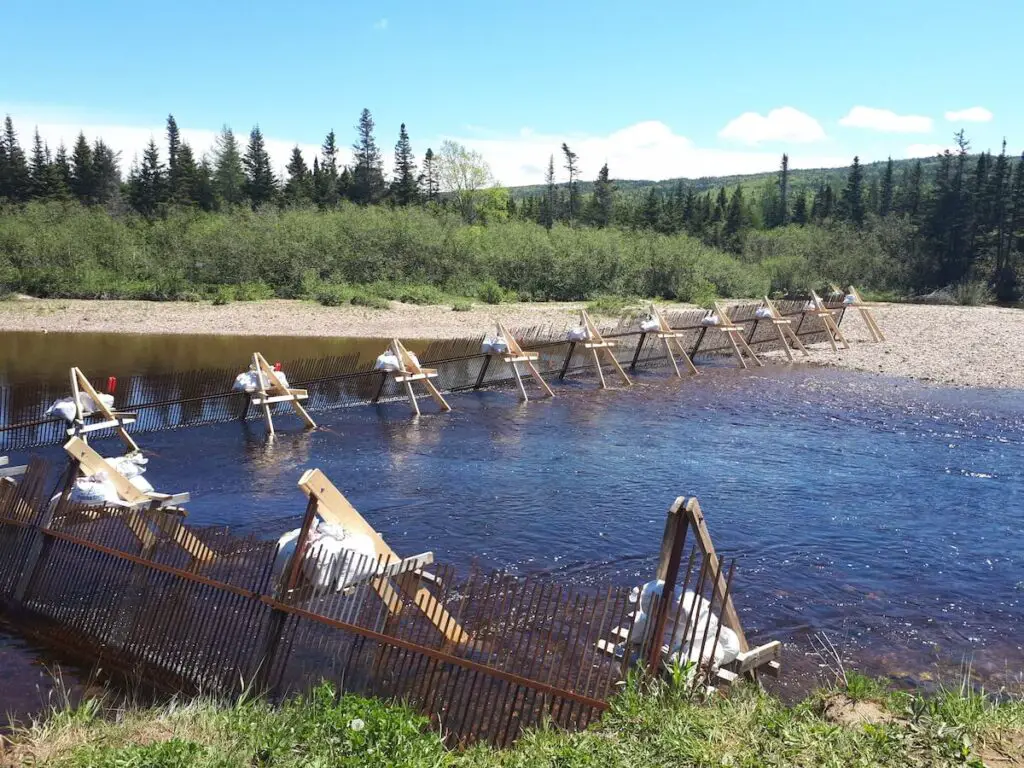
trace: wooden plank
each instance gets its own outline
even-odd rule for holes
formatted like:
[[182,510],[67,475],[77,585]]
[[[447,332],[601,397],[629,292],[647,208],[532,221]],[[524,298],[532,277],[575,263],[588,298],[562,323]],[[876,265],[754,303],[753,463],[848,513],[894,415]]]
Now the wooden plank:
[[120,498],[127,502],[135,504],[147,504],[151,501],[146,493],[142,492],[94,450],[81,437],[74,437],[64,445],[64,449],[79,465],[86,476],[104,473],[113,484]]
[[73,367],[71,373],[73,394],[79,425],[84,428],[84,416],[81,409],[80,388],[84,390],[91,398],[99,411],[104,416],[106,421],[112,421],[117,423],[116,429],[123,442],[128,446],[131,451],[139,451],[140,449],[138,445],[121,424],[113,411],[106,406],[95,389],[79,368]]
[[773,661],[780,662],[782,645],[780,641],[772,641],[756,648],[742,650],[733,664],[733,671],[740,675],[768,664]]
[[[261,354],[257,352],[254,356],[254,360],[257,366],[258,379],[261,386],[259,395],[263,401],[262,406],[265,411],[265,417],[272,433],[273,431],[268,403],[273,401],[266,399],[269,397],[283,397],[291,406],[296,415],[305,423],[308,428],[316,428],[316,424],[299,401],[301,392],[303,397],[307,396],[304,390],[293,390],[285,386],[283,381],[278,377],[278,372],[274,370]],[[269,388],[263,390],[262,385],[264,375],[269,383]]]

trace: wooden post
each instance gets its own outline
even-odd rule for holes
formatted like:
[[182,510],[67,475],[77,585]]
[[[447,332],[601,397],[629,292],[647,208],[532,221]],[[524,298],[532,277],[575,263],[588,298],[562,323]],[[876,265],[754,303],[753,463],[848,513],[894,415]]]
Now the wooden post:
[[668,357],[671,363],[676,376],[681,378],[681,374],[672,349],[673,342],[691,374],[698,375],[698,370],[684,348],[681,339],[683,334],[672,329],[667,321],[655,305],[651,302],[650,311],[652,318],[658,322],[659,328],[657,336],[663,343]]
[[842,342],[844,349],[849,349],[850,345],[836,323],[831,311],[827,307],[815,291],[811,290],[811,302],[814,308],[809,314],[820,317],[826,329],[827,335],[834,352],[838,353],[838,349],[836,345],[836,339]]
[[515,338],[500,321],[496,321],[497,330],[500,337],[506,341],[507,347],[507,354],[503,356],[504,362],[510,364],[515,376],[522,400],[527,403],[528,398],[518,366],[521,363],[525,365],[528,371],[548,397],[555,397],[553,392],[535,365],[535,361],[539,359],[538,353],[524,351]]
[[854,297],[854,301],[852,305],[858,309],[871,335],[874,342],[882,342],[886,341],[886,337],[879,327],[870,308],[878,305],[876,303],[866,302],[856,288],[852,285],[849,285],[849,294]]
[[258,390],[252,398],[252,402],[262,407],[267,428],[270,435],[275,433],[270,404],[278,402],[288,402],[297,416],[305,423],[306,427],[311,429],[316,428],[316,424],[299,401],[308,398],[308,390],[286,387],[276,372],[259,352],[255,352],[253,356],[253,367],[256,373]]
[[591,350],[599,377],[601,389],[607,387],[600,362],[599,351],[603,353],[627,386],[631,386],[632,382],[611,350],[615,343],[614,341],[606,341],[603,337],[585,309],[581,309],[580,313],[582,326],[587,330],[588,338],[584,344],[584,348]]
[[801,351],[806,357],[809,353],[797,334],[793,331],[790,319],[783,317],[774,303],[766,294],[763,298],[763,305],[771,314],[771,320],[779,337],[780,342],[790,361],[794,361],[790,345]]
[[663,636],[667,619],[673,605],[681,558],[686,536],[686,522],[679,514],[679,498],[669,511],[658,569],[658,579],[663,581],[662,595],[653,624],[653,630],[648,640],[649,653],[647,665],[649,674],[656,676],[660,668],[662,654]]
[[715,311],[719,319],[719,325],[711,327],[725,333],[728,338],[739,363],[742,368],[747,368],[741,349],[759,366],[763,366],[763,362],[757,357],[747,343],[742,331],[742,327],[733,323],[728,313],[728,308],[721,302],[714,302]]
[[447,412],[452,411],[451,407],[430,380],[437,376],[436,369],[422,368],[417,359],[413,357],[399,340],[395,337],[390,346],[392,353],[397,359],[401,368],[395,375],[395,382],[405,383],[407,394],[416,416],[420,416],[420,411],[411,382],[420,381],[442,411]]
[[[128,448],[130,452],[137,452],[141,449],[125,429],[125,425],[135,422],[135,415],[111,410],[101,399],[99,394],[79,368],[73,366],[70,373],[72,393],[75,409],[75,417],[72,428],[68,430],[68,435],[81,436],[84,440],[86,435],[90,432],[113,427]],[[82,390],[93,400],[98,412],[105,418],[99,423],[85,425],[86,415],[82,407]]]

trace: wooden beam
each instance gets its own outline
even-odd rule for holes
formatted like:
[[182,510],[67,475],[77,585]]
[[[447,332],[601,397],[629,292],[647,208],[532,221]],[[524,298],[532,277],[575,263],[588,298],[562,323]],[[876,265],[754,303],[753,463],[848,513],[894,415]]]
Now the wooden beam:
[[92,385],[79,368],[73,367],[71,371],[72,394],[76,413],[76,423],[80,431],[92,431],[103,427],[94,427],[90,430],[85,430],[85,417],[81,404],[81,391],[84,390],[93,401],[98,411],[103,414],[110,427],[115,427],[122,440],[133,453],[140,450],[138,445],[125,429],[123,422],[130,414],[118,414],[108,408]]

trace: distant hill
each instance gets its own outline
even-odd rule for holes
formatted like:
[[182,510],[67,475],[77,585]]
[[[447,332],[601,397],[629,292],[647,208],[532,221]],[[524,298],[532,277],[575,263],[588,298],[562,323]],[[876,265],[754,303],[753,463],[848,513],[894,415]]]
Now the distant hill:
[[[741,184],[745,190],[759,187],[767,180],[777,180],[778,171],[753,174],[692,178],[673,178],[660,181],[615,179],[614,183],[618,192],[627,194],[646,193],[652,186],[667,193],[671,192],[681,181],[685,189],[691,189],[695,192],[716,191],[722,187],[733,188]],[[841,188],[846,182],[848,166],[835,168],[801,169],[789,171],[790,188],[794,190],[816,190],[824,183],[829,183],[836,189]],[[865,188],[874,180],[881,180],[887,161],[863,164]],[[508,188],[514,199],[518,199],[542,195],[546,188],[543,184]],[[921,159],[924,179],[927,184],[932,179],[939,160],[935,157]],[[898,186],[904,171],[918,161],[917,159],[894,160],[894,177]],[[580,181],[580,192],[587,195],[593,191],[593,181]],[[565,181],[558,185],[565,187]]]

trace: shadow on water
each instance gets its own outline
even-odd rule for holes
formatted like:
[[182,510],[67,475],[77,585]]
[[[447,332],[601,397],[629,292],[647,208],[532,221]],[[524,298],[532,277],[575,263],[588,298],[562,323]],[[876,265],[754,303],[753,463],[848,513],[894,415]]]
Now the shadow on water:
[[[823,631],[856,667],[913,683],[955,674],[965,658],[986,682],[1012,682],[1021,670],[1024,604],[1024,392],[933,389],[907,381],[827,370],[776,367],[746,373],[714,365],[682,384],[658,374],[643,375],[632,390],[599,392],[583,381],[562,385],[555,400],[519,405],[510,391],[454,396],[454,413],[411,419],[403,403],[319,413],[320,430],[304,434],[288,416],[278,421],[282,432],[270,443],[259,423],[230,424],[143,435],[141,443],[154,457],[147,476],[159,490],[191,491],[190,520],[197,524],[224,524],[271,539],[298,524],[305,504],[295,482],[305,468],[320,466],[399,553],[433,551],[441,562],[545,573],[580,584],[637,584],[651,577],[667,508],[677,494],[699,495],[718,548],[739,558],[737,600],[748,635],[787,641],[786,668],[806,677],[819,671],[808,638]],[[17,673],[9,672],[11,690],[23,685]]]

